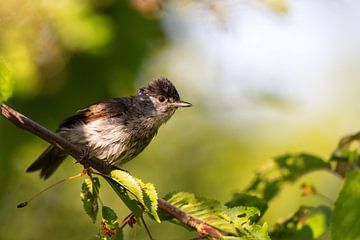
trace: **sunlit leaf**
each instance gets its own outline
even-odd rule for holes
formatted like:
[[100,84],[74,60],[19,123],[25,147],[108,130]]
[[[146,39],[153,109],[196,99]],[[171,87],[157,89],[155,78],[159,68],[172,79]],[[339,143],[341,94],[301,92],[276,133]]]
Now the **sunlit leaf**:
[[137,220],[139,221],[142,213],[142,209],[139,205],[139,202],[136,200],[134,198],[127,190],[116,181],[112,179],[106,178],[105,177],[106,180],[113,189],[118,196],[125,204],[134,215]]
[[85,211],[90,217],[95,224],[99,208],[98,205],[98,194],[100,186],[100,183],[98,178],[93,178],[93,180],[92,181],[89,177],[83,181],[80,197],[83,203],[83,206]]
[[[215,200],[197,197],[194,194],[183,192],[168,194],[165,198],[168,202],[178,208],[195,218],[204,221],[209,225],[227,234],[235,236],[244,237],[247,239],[269,239],[267,233],[267,226],[265,223],[263,226],[253,223],[252,219],[260,215],[260,212],[257,208],[249,206],[239,206],[231,208],[228,208]],[[164,216],[163,220],[171,220],[171,218]]]
[[11,73],[9,69],[6,65],[4,61],[0,59],[0,103],[7,100],[7,99],[11,97],[13,89],[13,84],[11,76]]
[[143,192],[144,201],[146,210],[153,216],[155,220],[159,223],[161,222],[159,217],[157,213],[158,205],[158,196],[155,187],[152,183],[143,183],[140,179],[136,179],[141,187],[141,188]]
[[287,240],[306,240],[317,239],[327,233],[329,229],[331,210],[330,208],[326,206],[312,207],[302,206],[296,213],[289,218],[280,222],[275,225],[275,229],[270,235],[272,239]]
[[111,178],[115,180],[117,182],[136,197],[137,200],[143,205],[145,205],[143,198],[143,192],[137,180],[128,173],[124,171],[120,170],[113,170],[110,174]]
[[317,170],[330,170],[330,163],[316,156],[305,153],[299,153],[295,154],[288,154],[282,155],[273,159],[270,165],[256,173],[256,178],[252,182],[245,192],[259,196],[268,201],[272,199],[280,190],[282,185],[286,183],[295,181],[305,174]]
[[[264,199],[257,197],[256,196],[244,193],[235,193],[230,201],[225,204],[227,207],[244,206],[250,206],[255,207],[260,210],[261,216],[264,214],[268,207],[268,205],[266,201]],[[256,220],[254,219],[253,219],[254,221]]]
[[348,173],[345,179],[342,189],[336,202],[333,214],[331,221],[331,231],[332,239],[337,240],[349,240],[360,239],[360,210],[359,206],[360,200],[360,171],[356,170]]
[[[110,173],[112,179],[119,185],[117,186],[109,180],[108,181],[130,210],[134,213],[136,218],[138,218],[143,210],[139,207],[139,202],[145,209],[156,221],[160,223],[160,219],[157,213],[158,206],[157,199],[158,199],[156,189],[152,183],[145,183],[138,179],[133,177],[128,173],[124,171],[119,170],[115,170]],[[132,193],[133,197],[131,195]]]

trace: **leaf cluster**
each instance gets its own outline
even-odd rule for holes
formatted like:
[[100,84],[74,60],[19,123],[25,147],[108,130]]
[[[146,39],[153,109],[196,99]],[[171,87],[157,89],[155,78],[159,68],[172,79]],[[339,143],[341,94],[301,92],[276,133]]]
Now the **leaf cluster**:
[[[221,233],[221,237],[213,239],[252,239],[256,240],[277,239],[326,239],[331,238],[336,240],[356,239],[360,238],[360,229],[352,226],[360,226],[360,211],[357,206],[360,201],[360,192],[359,149],[360,133],[345,137],[341,140],[338,147],[331,155],[330,159],[323,159],[317,156],[307,153],[284,154],[274,158],[267,166],[257,172],[254,179],[244,191],[234,194],[231,200],[224,204],[216,200],[200,197],[188,192],[176,192],[165,195],[164,199],[181,211],[191,217],[201,221]],[[114,170],[106,179],[117,195],[129,209],[131,213],[127,219],[120,221],[115,213],[110,207],[102,206],[101,232],[97,235],[101,239],[122,239],[122,228],[127,224],[131,225],[143,221],[143,214],[145,213],[158,223],[162,221],[169,221],[184,227],[191,231],[196,230],[201,237],[203,225],[189,227],[180,222],[168,212],[158,209],[158,198],[156,190],[152,183],[145,183],[141,180],[132,176],[127,172],[120,170]],[[299,206],[298,210],[290,216],[279,220],[275,225],[270,227],[262,221],[262,217],[269,207],[269,203],[281,190],[285,184],[292,183],[308,173],[320,170],[330,171],[345,179],[343,186],[338,197],[335,201],[334,207],[325,205],[315,206]],[[97,178],[85,179],[82,187],[81,196],[85,211],[95,223],[99,208],[98,199],[100,184]],[[316,195],[324,197],[312,184],[302,184],[303,196]],[[209,240],[213,238],[206,236]]]

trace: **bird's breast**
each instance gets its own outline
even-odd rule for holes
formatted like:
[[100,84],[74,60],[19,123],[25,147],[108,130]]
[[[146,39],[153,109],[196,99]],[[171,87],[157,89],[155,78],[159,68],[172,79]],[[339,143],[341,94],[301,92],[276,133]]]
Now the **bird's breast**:
[[86,146],[89,150],[91,157],[95,157],[99,159],[102,159],[112,164],[120,164],[129,161],[143,151],[157,132],[157,129],[150,129],[140,124],[134,124],[130,126],[121,121],[100,119],[86,124],[79,124],[70,128],[64,128],[59,131],[60,134],[72,143],[82,146]]

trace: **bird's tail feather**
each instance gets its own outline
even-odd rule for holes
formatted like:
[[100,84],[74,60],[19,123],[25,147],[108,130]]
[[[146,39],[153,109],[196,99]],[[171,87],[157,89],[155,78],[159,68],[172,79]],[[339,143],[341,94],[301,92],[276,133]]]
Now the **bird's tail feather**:
[[54,146],[49,146],[31,165],[27,168],[26,172],[33,172],[39,170],[40,170],[40,177],[46,179],[50,177],[60,165],[68,155],[65,152],[58,148]]

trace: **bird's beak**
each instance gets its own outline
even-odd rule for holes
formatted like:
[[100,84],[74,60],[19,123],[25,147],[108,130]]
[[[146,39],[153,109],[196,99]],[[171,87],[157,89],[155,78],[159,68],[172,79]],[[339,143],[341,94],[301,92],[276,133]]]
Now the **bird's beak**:
[[193,105],[191,103],[183,101],[176,101],[178,102],[175,102],[174,101],[173,106],[178,107],[190,107]]

